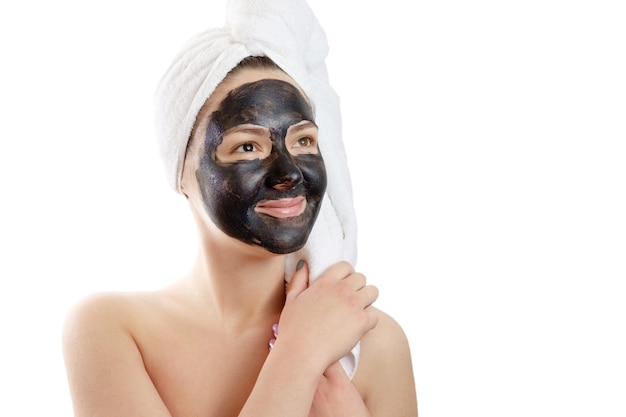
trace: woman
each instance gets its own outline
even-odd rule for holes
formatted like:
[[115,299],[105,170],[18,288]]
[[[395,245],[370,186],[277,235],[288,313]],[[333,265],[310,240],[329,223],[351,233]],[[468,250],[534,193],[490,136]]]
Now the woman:
[[[189,274],[166,289],[148,293],[100,294],[83,301],[68,318],[64,335],[66,364],[76,416],[273,416],[417,416],[415,389],[408,343],[399,325],[389,316],[372,306],[379,293],[346,261],[332,264],[312,282],[308,262],[301,258],[292,274],[286,271],[286,258],[304,248],[316,221],[327,186],[326,166],[318,146],[319,132],[311,102],[299,84],[268,57],[244,57],[219,83],[196,115],[179,177],[179,190],[187,198],[198,228],[200,248],[195,266]],[[358,346],[358,365],[351,369],[340,362]]]

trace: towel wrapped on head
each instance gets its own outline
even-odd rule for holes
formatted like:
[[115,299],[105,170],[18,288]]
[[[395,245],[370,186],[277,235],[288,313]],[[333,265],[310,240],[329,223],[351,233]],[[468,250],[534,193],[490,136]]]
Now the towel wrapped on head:
[[[304,248],[286,257],[286,279],[292,276],[299,259],[306,259],[310,270],[310,279],[314,280],[329,266],[341,260],[356,264],[356,218],[353,205],[351,182],[341,132],[341,119],[338,96],[329,83],[325,61],[328,51],[326,34],[305,0],[229,0],[225,27],[206,30],[193,37],[176,57],[159,84],[155,95],[156,131],[168,180],[174,189],[180,193],[182,171],[188,142],[199,111],[218,85],[237,64],[248,56],[267,56],[286,72],[301,87],[313,104],[319,131],[319,146],[325,163],[328,179],[327,190],[315,225]],[[342,358],[341,363],[351,378],[355,373],[360,349],[358,343],[350,355]]]

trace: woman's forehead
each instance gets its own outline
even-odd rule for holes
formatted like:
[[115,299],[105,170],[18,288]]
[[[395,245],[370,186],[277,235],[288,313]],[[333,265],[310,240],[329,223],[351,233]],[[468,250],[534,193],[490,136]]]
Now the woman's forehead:
[[284,81],[289,83],[296,87],[301,93],[303,93],[301,89],[295,81],[288,75],[282,71],[277,69],[269,69],[247,68],[248,69],[243,69],[227,77],[215,90],[208,100],[208,106],[213,110],[217,109],[225,97],[233,90],[244,84],[252,83],[258,81],[266,79],[272,79]]
[[192,131],[200,129],[204,130],[210,114],[217,110],[228,94],[242,85],[266,79],[272,79],[284,81],[296,87],[306,100],[306,96],[300,87],[289,75],[278,69],[250,68],[244,68],[230,75],[222,81],[207,100],[199,112],[196,121],[197,125]]
[[[189,147],[196,147],[194,143],[196,136],[203,137],[208,125],[209,116],[219,108],[224,100],[230,92],[245,84],[251,83],[263,80],[270,79],[283,81],[292,85],[304,96],[307,101],[306,96],[298,84],[288,75],[279,69],[266,68],[244,68],[233,73],[222,81],[207,100],[199,112],[196,118],[196,124],[192,132],[191,139],[192,145]],[[203,140],[198,142],[203,143]]]

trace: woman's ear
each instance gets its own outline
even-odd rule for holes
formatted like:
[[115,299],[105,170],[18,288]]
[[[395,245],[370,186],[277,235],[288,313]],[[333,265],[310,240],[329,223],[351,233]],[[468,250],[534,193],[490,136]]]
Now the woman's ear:
[[197,151],[194,145],[193,139],[194,140],[193,136],[192,136],[184,157],[182,169],[180,182],[180,186],[179,190],[188,200],[193,192],[195,179],[194,174],[197,168],[197,166],[195,162],[197,158]]
[[189,166],[189,162],[186,157],[183,163],[183,166],[181,174],[180,186],[179,189],[181,193],[188,200],[190,196],[191,187],[189,176],[189,170],[192,168]]
[[194,192],[194,189],[197,188],[196,184],[195,173],[198,167],[198,158],[204,147],[203,134],[200,132],[206,132],[208,125],[208,118],[206,115],[209,103],[208,98],[197,115],[196,120],[192,129],[183,162],[182,172],[181,173],[180,191],[188,200]]
[[180,191],[186,199],[189,199],[189,195],[186,190],[184,182],[181,182],[180,189]]

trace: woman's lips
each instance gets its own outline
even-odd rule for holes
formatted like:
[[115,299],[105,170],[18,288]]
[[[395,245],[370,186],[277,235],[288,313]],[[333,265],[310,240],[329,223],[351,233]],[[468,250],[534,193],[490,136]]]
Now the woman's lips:
[[306,199],[302,196],[292,198],[287,198],[275,200],[263,200],[256,204],[255,209],[256,212],[268,215],[277,218],[288,218],[298,216],[303,213],[306,207]]

